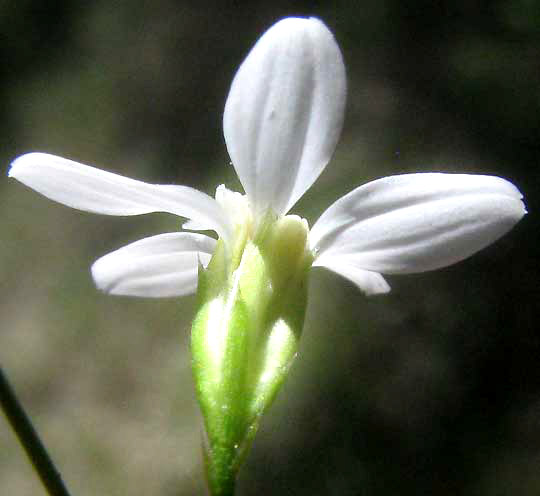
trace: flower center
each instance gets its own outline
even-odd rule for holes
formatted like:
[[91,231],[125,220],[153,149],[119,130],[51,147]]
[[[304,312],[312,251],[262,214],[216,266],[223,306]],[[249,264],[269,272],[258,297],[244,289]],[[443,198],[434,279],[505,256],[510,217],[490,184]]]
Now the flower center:
[[270,210],[260,217],[255,217],[251,210],[247,196],[227,189],[223,184],[216,189],[215,199],[225,211],[233,230],[233,239],[227,251],[232,263],[230,267],[232,272],[238,267],[247,244],[253,243],[266,254],[267,263],[280,273],[290,275],[298,269],[297,264],[303,265],[312,263],[314,254],[310,251],[308,242],[309,228],[306,220],[296,215],[277,216]]
[[246,225],[249,231],[253,231],[253,217],[250,211],[248,201],[246,195],[227,189],[224,185],[219,185],[216,190],[215,197],[216,200],[224,210],[233,228],[233,232],[236,234],[239,229],[243,229]]

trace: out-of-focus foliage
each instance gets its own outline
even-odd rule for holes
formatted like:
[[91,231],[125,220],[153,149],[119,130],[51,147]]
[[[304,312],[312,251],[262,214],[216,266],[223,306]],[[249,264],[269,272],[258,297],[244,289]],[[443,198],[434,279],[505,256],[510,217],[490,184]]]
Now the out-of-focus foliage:
[[[271,24],[285,15],[315,15],[325,20],[341,45],[348,70],[349,96],[344,133],[333,161],[312,190],[293,210],[313,221],[332,200],[364,181],[393,173],[435,170],[497,174],[509,178],[523,191],[530,214],[507,237],[469,260],[443,271],[390,279],[392,294],[368,300],[347,282],[319,269],[312,273],[307,320],[299,356],[284,389],[263,424],[239,483],[239,494],[410,495],[540,494],[540,338],[536,324],[538,289],[538,206],[540,151],[540,4],[534,0],[459,1],[214,2],[158,0],[151,2],[48,2],[8,0],[0,4],[1,161],[5,167],[18,154],[34,150],[51,152],[147,181],[187,184],[211,193],[218,184],[239,188],[224,147],[221,128],[223,105],[235,70],[257,37]],[[58,206],[4,177],[0,184],[3,212],[0,249],[1,299],[0,359],[75,495],[199,494],[204,490],[200,456],[200,417],[195,401],[189,362],[189,328],[194,309],[194,298],[148,301],[103,296],[94,289],[87,269],[95,258],[137,238],[179,228],[178,219],[160,215],[124,219],[94,216]],[[4,419],[0,418],[0,494],[40,494],[41,487]]]

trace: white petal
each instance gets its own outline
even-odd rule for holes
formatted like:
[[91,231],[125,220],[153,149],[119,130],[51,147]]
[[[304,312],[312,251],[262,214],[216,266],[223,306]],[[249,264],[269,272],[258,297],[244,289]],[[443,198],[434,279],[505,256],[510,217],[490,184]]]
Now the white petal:
[[224,119],[224,135],[233,164],[256,214],[272,207],[276,214],[285,214],[312,184],[320,174],[333,154],[342,127],[346,90],[345,69],[340,51],[331,33],[322,22],[316,19],[287,18],[277,23],[260,38],[236,74],[225,106]]
[[101,290],[109,294],[149,297],[165,297],[187,295],[195,292],[197,287],[198,265],[199,259],[206,267],[217,242],[209,237],[194,233],[166,233],[137,241],[121,248],[102,257],[95,262],[91,269],[92,275],[97,286]]
[[322,266],[348,279],[353,283],[368,296],[387,293],[390,291],[390,287],[382,275],[376,272],[361,269],[350,264],[344,263],[338,258],[327,257],[321,260],[316,260],[313,266]]
[[211,230],[211,228],[206,224],[199,221],[189,220],[182,224],[182,229],[184,230],[203,231],[207,230]]
[[126,216],[162,211],[193,219],[208,225],[222,236],[228,237],[230,228],[222,210],[215,200],[203,193],[189,187],[172,185],[153,185],[108,172],[59,157],[42,153],[30,153],[17,158],[11,165],[8,175],[49,198],[68,206],[82,210],[100,214]]
[[342,263],[382,273],[406,273],[421,272],[447,266],[465,258],[493,242],[512,228],[526,212],[519,192],[516,187],[504,179],[492,176],[429,173],[394,176],[374,181],[358,188],[335,202],[315,224],[310,234],[311,247],[319,254],[318,265],[327,265],[326,258],[339,258]]

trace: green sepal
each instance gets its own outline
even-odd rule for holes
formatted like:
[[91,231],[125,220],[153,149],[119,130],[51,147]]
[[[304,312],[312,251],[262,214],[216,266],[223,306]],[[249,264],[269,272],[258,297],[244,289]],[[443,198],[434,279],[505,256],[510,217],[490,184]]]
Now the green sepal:
[[205,446],[205,455],[207,475],[212,494],[219,495],[233,494],[234,483],[238,466],[237,459],[238,447],[244,436],[245,403],[243,394],[244,390],[245,370],[234,368],[235,364],[241,364],[246,352],[246,342],[248,325],[245,306],[240,298],[230,297],[227,261],[223,243],[219,242],[215,253],[207,269],[199,265],[198,311],[192,327],[192,367],[195,378],[196,390],[204,420],[207,439]]

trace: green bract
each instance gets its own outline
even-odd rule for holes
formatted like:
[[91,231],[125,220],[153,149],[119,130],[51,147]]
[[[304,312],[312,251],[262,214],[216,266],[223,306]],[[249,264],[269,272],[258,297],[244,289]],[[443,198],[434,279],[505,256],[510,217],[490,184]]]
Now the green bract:
[[248,224],[239,228],[231,251],[221,240],[206,270],[200,265],[197,298],[198,311],[192,327],[192,356],[197,395],[204,418],[206,431],[205,456],[209,482],[212,494],[232,494],[236,473],[249,448],[258,426],[261,416],[271,403],[280,387],[295,356],[304,320],[307,298],[308,273],[314,259],[308,245],[308,229],[306,221],[296,216],[275,217],[268,214],[254,234],[250,236]]

